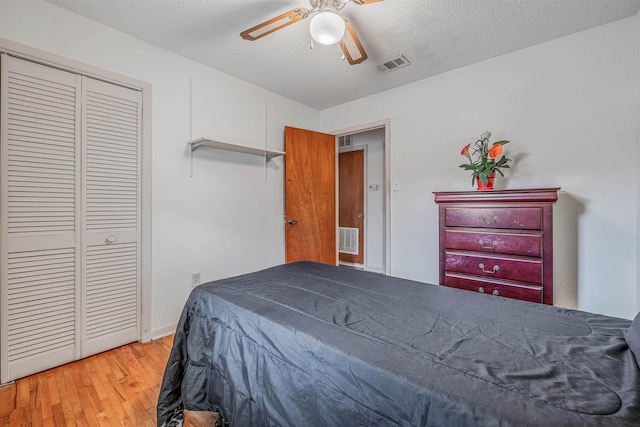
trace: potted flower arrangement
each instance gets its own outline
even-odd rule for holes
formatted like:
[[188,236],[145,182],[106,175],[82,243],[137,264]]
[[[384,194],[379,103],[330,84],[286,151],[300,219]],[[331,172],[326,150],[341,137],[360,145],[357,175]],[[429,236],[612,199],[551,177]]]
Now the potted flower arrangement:
[[472,185],[477,184],[478,190],[489,190],[493,188],[493,182],[497,171],[503,177],[504,175],[500,168],[509,168],[508,163],[512,160],[503,155],[499,160],[496,160],[503,152],[503,146],[509,142],[508,140],[502,140],[490,144],[489,140],[492,132],[486,131],[475,142],[467,144],[461,151],[461,155],[467,156],[469,162],[461,165],[459,167],[472,172]]

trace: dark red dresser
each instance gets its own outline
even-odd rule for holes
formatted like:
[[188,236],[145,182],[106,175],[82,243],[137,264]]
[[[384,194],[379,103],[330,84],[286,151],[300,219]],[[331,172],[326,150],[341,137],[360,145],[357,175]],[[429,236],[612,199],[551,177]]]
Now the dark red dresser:
[[441,285],[493,295],[553,305],[553,205],[556,201],[559,188],[541,188],[494,191],[434,192],[439,209],[439,264]]

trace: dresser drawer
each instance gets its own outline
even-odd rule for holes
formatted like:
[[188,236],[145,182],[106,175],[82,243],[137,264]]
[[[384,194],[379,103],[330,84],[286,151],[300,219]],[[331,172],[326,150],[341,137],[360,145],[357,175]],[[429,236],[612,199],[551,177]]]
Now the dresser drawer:
[[448,251],[445,254],[445,271],[471,274],[481,276],[495,278],[508,279],[538,284],[542,283],[543,275],[542,260],[533,258],[529,259],[525,258],[512,258],[493,256],[478,256],[471,253]]
[[506,229],[517,229],[542,230],[542,209],[537,207],[521,207],[487,208],[447,207],[445,213],[445,227],[476,227]]
[[543,303],[543,288],[535,286],[525,286],[516,284],[498,283],[487,280],[469,278],[452,274],[446,274],[444,284],[445,286],[457,288],[490,295],[500,296],[538,303]]
[[542,255],[542,234],[497,233],[474,231],[468,231],[456,229],[447,229],[445,232],[445,248],[449,249],[466,250],[492,253],[498,253],[539,257]]

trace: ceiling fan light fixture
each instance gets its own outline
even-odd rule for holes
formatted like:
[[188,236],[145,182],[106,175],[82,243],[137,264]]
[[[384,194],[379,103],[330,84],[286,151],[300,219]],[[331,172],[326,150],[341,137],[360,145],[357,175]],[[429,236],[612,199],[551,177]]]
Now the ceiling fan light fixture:
[[320,44],[329,45],[338,43],[342,38],[345,32],[346,25],[344,19],[332,10],[324,10],[313,17],[310,23],[310,32],[313,39]]

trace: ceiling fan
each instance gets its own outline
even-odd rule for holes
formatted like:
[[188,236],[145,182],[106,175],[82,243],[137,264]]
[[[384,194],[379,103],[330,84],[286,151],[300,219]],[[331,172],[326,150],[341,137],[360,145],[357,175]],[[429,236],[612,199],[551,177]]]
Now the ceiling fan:
[[313,40],[321,44],[330,45],[339,43],[346,59],[352,65],[358,64],[367,59],[367,55],[353,27],[348,19],[337,13],[342,10],[347,3],[352,2],[358,5],[364,5],[384,0],[309,0],[312,9],[296,8],[257,25],[241,33],[241,37],[246,40],[253,41],[272,33],[294,23],[313,15],[310,24],[310,32]]

